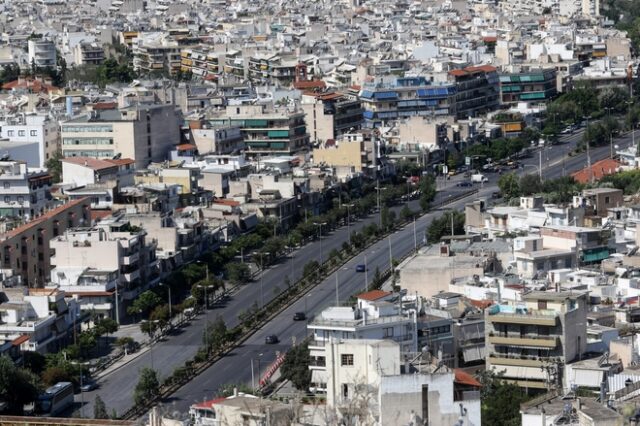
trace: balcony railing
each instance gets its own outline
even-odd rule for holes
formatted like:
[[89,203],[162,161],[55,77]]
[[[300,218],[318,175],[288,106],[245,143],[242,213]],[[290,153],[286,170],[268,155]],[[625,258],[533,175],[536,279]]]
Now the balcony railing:
[[552,311],[537,310],[539,311],[529,311],[526,313],[516,313],[502,312],[488,316],[489,320],[494,323],[521,324],[541,325],[550,326],[555,326],[558,318],[557,313]]
[[489,355],[489,360],[492,365],[506,365],[511,366],[536,367],[542,367],[545,361],[545,359],[541,357],[531,356],[522,356],[495,354]]
[[500,336],[497,335],[489,336],[489,342],[495,345],[518,346],[522,346],[538,348],[555,348],[557,345],[557,337],[547,336],[521,335],[517,335]]

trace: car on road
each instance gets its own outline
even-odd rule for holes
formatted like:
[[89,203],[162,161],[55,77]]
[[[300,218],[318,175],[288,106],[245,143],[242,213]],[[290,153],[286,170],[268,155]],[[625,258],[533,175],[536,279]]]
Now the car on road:
[[80,388],[81,392],[89,392],[95,390],[98,386],[96,382],[92,380],[85,380]]
[[501,193],[497,191],[493,191],[495,192],[492,192],[491,197],[493,199],[498,199],[502,197]]
[[296,321],[302,321],[306,320],[306,314],[303,312],[296,312],[293,317],[293,320]]
[[364,264],[358,264],[355,269],[357,273],[358,272],[365,272],[366,268]]
[[467,181],[461,181],[463,182],[459,182],[455,185],[458,187],[471,187],[474,185],[471,182]]
[[266,336],[265,340],[265,344],[275,344],[279,343],[279,341],[278,337],[274,334],[272,335],[270,335]]

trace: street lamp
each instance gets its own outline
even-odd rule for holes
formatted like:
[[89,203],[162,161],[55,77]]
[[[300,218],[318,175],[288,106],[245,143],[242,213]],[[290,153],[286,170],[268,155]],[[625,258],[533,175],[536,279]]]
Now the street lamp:
[[347,223],[348,233],[349,245],[351,245],[351,241],[350,224],[350,208],[353,207],[353,204],[346,204],[347,212]]
[[[257,390],[256,386],[254,370],[254,359],[252,356],[251,361],[251,366],[252,384],[252,388]],[[258,384],[260,380],[260,360],[263,355],[263,353],[259,353],[256,360],[257,360],[258,372]]]
[[315,225],[319,227],[320,250],[320,266],[324,265],[323,264],[323,250],[322,231],[322,226],[327,224],[324,222],[320,223],[315,223]]
[[264,306],[264,294],[263,287],[264,265],[264,260],[263,258],[266,253],[266,255],[270,255],[273,253],[269,252],[258,252],[260,255],[260,266],[261,270],[260,277],[260,297],[261,303],[260,307],[263,308]]
[[169,316],[169,321],[171,325],[172,311],[172,303],[171,290],[171,286],[164,283],[160,283],[161,288],[162,287],[166,287],[168,290],[168,296]]

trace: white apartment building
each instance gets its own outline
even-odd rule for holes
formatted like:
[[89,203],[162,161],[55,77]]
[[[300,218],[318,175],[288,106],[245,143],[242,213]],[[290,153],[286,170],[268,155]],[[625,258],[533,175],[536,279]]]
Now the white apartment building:
[[80,65],[99,65],[105,60],[105,56],[104,49],[96,42],[82,42],[74,45],[73,51],[74,63]]
[[328,381],[327,358],[327,349],[332,340],[388,339],[399,343],[403,352],[417,352],[416,316],[414,312],[409,313],[399,312],[399,307],[389,301],[395,295],[383,291],[376,290],[358,295],[357,307],[331,307],[326,309],[307,326],[308,330],[313,334],[313,339],[309,345],[311,361],[310,366],[312,373],[312,386],[318,391],[324,390]]
[[101,159],[118,157],[134,159],[136,169],[145,168],[152,162],[161,162],[165,160],[170,150],[180,142],[179,119],[179,114],[173,105],[140,105],[121,109],[94,111],[87,115],[77,117],[62,124],[61,134],[62,144],[62,154],[66,157],[92,157]]
[[3,289],[3,302],[0,302],[0,342],[10,342],[15,346],[19,346],[21,350],[44,353],[57,351],[64,342],[68,330],[78,316],[79,311],[75,301],[65,299],[65,293],[54,289],[29,289],[23,287],[12,289]]
[[151,285],[157,284],[159,277],[156,270],[155,243],[147,244],[144,232],[115,232],[99,227],[91,228],[71,228],[61,235],[52,239],[50,245],[53,252],[51,259],[51,282],[79,300],[83,310],[95,310],[101,315],[118,319],[115,309],[122,300],[131,300]]
[[43,214],[46,211],[54,206],[54,202],[51,195],[51,177],[48,172],[42,170],[30,171],[27,167],[27,163],[16,161],[0,161],[0,216],[17,216],[32,219]]
[[46,39],[33,39],[28,41],[28,66],[31,67],[33,63],[35,66],[40,68],[51,67],[55,67],[57,57],[55,45],[53,41]]
[[349,415],[360,415],[359,420],[364,424],[378,424],[388,426],[398,426],[412,424],[476,426],[481,425],[480,404],[480,384],[467,373],[434,364],[430,358],[414,354],[409,357],[401,352],[401,345],[392,340],[355,340],[333,341],[329,343],[327,351],[327,407],[338,416]]
[[221,155],[237,153],[245,147],[243,135],[239,126],[229,126],[231,125],[212,128],[192,129],[191,134],[193,138],[193,142],[196,146],[199,154],[210,154]]
[[[8,142],[0,143],[0,153],[6,152],[14,158],[26,161],[29,167],[37,167],[44,168],[47,160],[53,156],[59,147],[59,127],[56,121],[45,115],[40,115],[30,114],[28,115],[19,115],[7,118],[4,122],[0,122],[0,138],[9,140]],[[18,147],[36,143],[38,148],[27,153],[23,150],[14,152]]]
[[587,293],[571,292],[553,292],[533,291],[522,296],[522,301],[513,305],[495,305],[485,310],[486,366],[487,370],[493,369],[497,373],[504,372],[504,379],[521,387],[532,389],[547,389],[549,385],[561,385],[565,365],[577,359],[587,350],[587,318],[588,304]]

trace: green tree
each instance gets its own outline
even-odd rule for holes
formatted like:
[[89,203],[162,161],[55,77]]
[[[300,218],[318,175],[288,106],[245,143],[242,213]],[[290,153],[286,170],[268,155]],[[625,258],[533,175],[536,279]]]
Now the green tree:
[[139,380],[134,390],[134,401],[136,405],[141,405],[152,400],[159,395],[160,385],[156,371],[148,367],[144,367],[140,372]]
[[519,181],[520,194],[526,196],[527,196],[539,193],[542,191],[542,184],[540,178],[538,174],[528,174],[521,177]]
[[106,406],[104,402],[99,395],[95,397],[94,404],[94,419],[109,419],[109,417]]
[[23,351],[22,354],[23,363],[23,367],[28,370],[37,375],[40,375],[46,366],[46,360],[45,356],[37,352],[31,351]]
[[12,360],[5,356],[0,356],[0,400],[4,401],[8,406],[6,412],[9,414],[15,414],[19,415],[23,414],[23,406],[32,402],[36,399],[39,393],[39,380],[35,375],[27,370],[16,367]]
[[60,151],[56,151],[45,163],[45,166],[49,172],[51,176],[54,183],[59,183],[62,178],[62,164],[61,160],[64,158]]
[[155,335],[158,328],[156,322],[154,321],[147,320],[143,320],[140,324],[140,330],[144,333],[148,335],[150,339],[153,339]]
[[149,318],[150,322],[155,323],[157,327],[160,331],[162,333],[166,331],[170,324],[170,319],[169,304],[164,304],[162,305],[156,306],[150,314]]
[[227,341],[227,336],[228,336],[226,323],[222,317],[218,316],[214,322],[207,324],[205,331],[205,335],[203,339],[205,344],[208,352],[217,352],[221,350]]
[[225,270],[227,278],[234,284],[239,285],[247,283],[251,279],[251,275],[250,270],[247,264],[235,262],[231,262],[226,265]]
[[514,173],[510,173],[501,176],[498,181],[498,187],[503,197],[508,200],[520,196],[520,184],[518,176]]
[[464,234],[465,217],[463,213],[455,210],[449,210],[439,217],[433,220],[427,229],[426,234],[428,242],[432,244],[439,242],[442,237],[445,236],[452,235],[451,227],[453,222],[453,235],[459,235]]
[[6,83],[16,80],[20,75],[21,71],[19,65],[16,63],[11,63],[3,67],[0,67],[0,86]]
[[290,381],[294,386],[297,389],[303,392],[307,392],[311,382],[311,371],[309,367],[310,354],[307,342],[293,347],[287,352],[287,354],[280,370],[283,378]]
[[154,308],[162,303],[162,299],[154,292],[150,290],[147,290],[139,295],[128,308],[127,311],[130,315],[139,314],[146,318]]
[[483,423],[488,423],[498,426],[515,426],[520,424],[520,404],[527,401],[528,397],[524,391],[518,386],[503,381],[500,376],[491,371],[485,371],[479,379],[482,385],[481,392],[481,416]]

